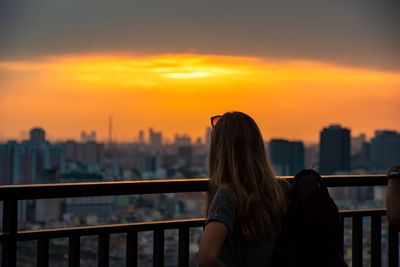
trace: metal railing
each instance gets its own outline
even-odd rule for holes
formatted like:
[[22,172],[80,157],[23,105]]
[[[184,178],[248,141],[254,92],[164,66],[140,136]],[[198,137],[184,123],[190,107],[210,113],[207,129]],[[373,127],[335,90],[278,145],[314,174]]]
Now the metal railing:
[[[164,266],[164,230],[169,229],[178,229],[178,266],[189,266],[189,229],[195,227],[202,227],[205,222],[205,218],[198,218],[183,220],[144,222],[65,228],[18,231],[18,200],[24,200],[100,196],[195,192],[203,192],[207,190],[208,184],[208,178],[191,179],[157,180],[75,183],[51,184],[16,185],[0,186],[0,201],[3,201],[3,228],[0,234],[0,243],[2,243],[2,267],[15,267],[17,263],[17,242],[37,240],[37,266],[44,267],[49,266],[49,241],[54,238],[68,238],[68,261],[70,267],[80,266],[80,241],[82,236],[98,236],[98,266],[103,267],[109,266],[109,258],[110,234],[121,233],[126,233],[126,266],[138,266],[138,232],[153,231],[153,266]],[[381,248],[382,236],[382,218],[386,213],[386,209],[370,209],[368,210],[349,210],[341,211],[342,223],[342,231],[345,218],[352,218],[352,266],[357,267],[363,265],[363,217],[371,217],[371,266],[382,266],[382,252]],[[323,176],[323,181],[328,187],[359,186],[382,186],[387,185],[387,178],[383,175],[336,175],[334,176]],[[389,266],[398,267],[399,261],[399,242],[397,233],[389,230],[389,249],[388,254]],[[290,180],[292,177],[279,177]]]

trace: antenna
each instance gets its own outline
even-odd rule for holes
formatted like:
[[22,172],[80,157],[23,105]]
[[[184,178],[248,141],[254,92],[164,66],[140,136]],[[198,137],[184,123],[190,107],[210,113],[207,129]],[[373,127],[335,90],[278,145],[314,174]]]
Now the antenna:
[[108,138],[108,142],[110,148],[111,147],[112,141],[112,117],[113,116],[109,115],[109,127],[108,131],[109,129],[108,136],[109,134]]

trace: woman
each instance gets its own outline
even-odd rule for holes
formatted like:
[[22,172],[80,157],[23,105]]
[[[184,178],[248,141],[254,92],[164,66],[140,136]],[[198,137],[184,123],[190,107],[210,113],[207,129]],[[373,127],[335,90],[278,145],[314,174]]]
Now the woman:
[[274,175],[266,155],[263,140],[259,128],[252,118],[242,112],[229,112],[221,116],[211,117],[213,129],[211,133],[211,140],[209,158],[209,172],[210,184],[207,208],[208,212],[206,224],[202,237],[199,253],[199,266],[249,266],[253,267],[262,266],[270,266],[275,242],[280,232],[281,224],[288,204],[286,195],[288,190],[288,184],[278,180]]

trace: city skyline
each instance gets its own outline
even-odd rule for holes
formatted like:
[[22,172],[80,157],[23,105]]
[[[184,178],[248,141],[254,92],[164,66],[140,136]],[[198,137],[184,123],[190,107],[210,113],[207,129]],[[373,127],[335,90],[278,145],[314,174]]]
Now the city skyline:
[[[132,138],[127,140],[119,140],[115,138],[115,132],[112,133],[113,138],[111,139],[113,143],[140,143],[151,144],[152,134],[156,135],[156,139],[161,141],[164,144],[173,144],[176,140],[180,141],[181,138],[189,138],[191,144],[195,144],[200,139],[203,144],[207,142],[207,135],[211,128],[210,126],[205,126],[203,130],[203,135],[193,136],[184,132],[175,132],[170,136],[165,136],[163,131],[154,127],[149,127],[144,129],[140,129],[135,133],[133,133]],[[101,138],[98,138],[98,132],[93,129],[89,129],[81,130],[76,133],[75,137],[69,138],[56,138],[48,131],[46,127],[34,126],[26,130],[21,131],[18,137],[4,139],[0,138],[0,143],[4,142],[13,141],[21,142],[24,141],[29,140],[29,132],[34,129],[44,129],[46,141],[55,142],[63,142],[67,141],[84,142],[93,141],[101,143],[109,143],[109,136],[105,136]],[[356,138],[363,137],[367,141],[371,141],[378,132],[389,131],[400,132],[400,129],[391,128],[383,129],[374,129],[372,135],[370,136],[362,132],[358,133],[354,133],[353,128],[339,123],[329,123],[331,124],[326,124],[320,128],[316,134],[317,136],[316,140],[310,142],[306,140],[293,138],[289,138],[286,136],[273,136],[266,138],[263,133],[263,138],[265,142],[275,139],[281,139],[291,141],[300,141],[307,145],[314,145],[320,143],[320,132],[324,130],[327,127],[344,127],[349,129],[351,133],[351,138]]]
[[297,3],[282,1],[276,3],[254,0],[244,3],[217,2],[208,0],[199,2],[175,0],[155,3],[120,1],[75,1],[57,2],[46,0],[22,5],[12,1],[3,1],[0,11],[0,38],[4,40],[0,46],[0,140],[18,137],[21,129],[27,130],[32,126],[44,126],[54,139],[71,139],[83,129],[97,131],[99,140],[107,140],[108,116],[112,114],[117,140],[130,141],[139,129],[156,128],[172,139],[174,132],[202,136],[211,116],[234,110],[245,112],[257,120],[265,139],[282,136],[312,142],[317,140],[319,128],[330,123],[340,123],[345,126],[351,126],[355,133],[365,133],[370,137],[375,129],[400,129],[399,113],[400,67],[398,39],[398,1],[375,1],[363,0],[333,4],[328,1],[304,1]]

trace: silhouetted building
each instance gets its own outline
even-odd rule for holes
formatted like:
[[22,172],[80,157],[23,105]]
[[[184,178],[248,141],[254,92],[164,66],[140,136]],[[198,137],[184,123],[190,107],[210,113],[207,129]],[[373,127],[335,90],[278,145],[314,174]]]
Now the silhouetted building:
[[343,128],[339,125],[332,125],[327,128],[324,128],[320,133],[320,152],[319,171],[323,174],[331,174],[341,172],[350,172],[350,129]]
[[149,130],[149,142],[150,146],[157,147],[161,147],[162,145],[162,133],[160,132],[155,132],[151,127]]
[[5,144],[0,144],[0,183],[5,184],[18,184],[25,183],[23,184],[42,182],[41,180],[49,178],[49,170],[61,170],[64,166],[64,151],[62,146],[58,144],[51,144],[45,141],[32,142],[30,141],[26,141],[21,143],[13,142],[9,142]]
[[75,162],[85,164],[95,164],[102,165],[104,160],[104,145],[102,144],[91,141],[83,143],[79,143],[74,141],[68,141],[64,143],[65,149],[65,157],[67,161],[71,162]]
[[191,144],[191,137],[185,134],[183,135],[175,134],[174,141],[174,145],[179,147],[180,146],[190,146]]
[[145,143],[144,132],[145,131],[140,130],[138,136],[138,142],[139,144],[143,144]]
[[272,139],[268,146],[271,160],[275,170],[278,175],[293,175],[300,171],[300,170],[304,169],[304,146],[302,142],[296,141],[290,141],[282,139]]
[[0,184],[11,184],[13,179],[13,161],[14,147],[16,144],[16,142],[9,142],[5,144],[0,144]]
[[96,142],[96,133],[97,132],[93,131],[89,133],[88,133],[84,131],[82,131],[81,134],[81,142]]
[[207,127],[206,129],[205,138],[205,144],[208,146],[210,142],[211,132],[212,128],[211,127]]
[[361,143],[361,147],[359,151],[352,153],[351,158],[351,167],[352,171],[368,171],[371,169],[370,162],[370,143],[366,142]]
[[192,162],[193,150],[192,146],[191,145],[187,145],[185,146],[179,146],[177,149],[177,162],[179,166],[181,166],[190,167]]
[[35,143],[44,142],[45,140],[45,131],[41,128],[32,128],[30,131],[30,142]]
[[311,144],[305,146],[305,168],[314,168],[318,167],[319,157],[319,144]]
[[371,166],[373,170],[380,171],[387,170],[391,165],[400,163],[400,133],[393,131],[384,130],[382,131],[376,131],[375,136],[371,139],[370,152],[370,156]]
[[351,155],[355,155],[360,154],[362,153],[363,145],[367,142],[365,134],[360,134],[359,136],[353,137],[351,139]]

